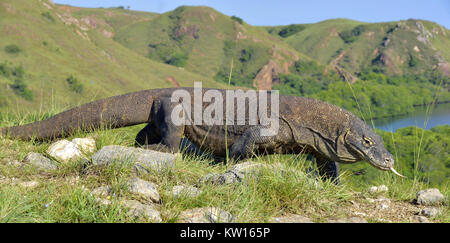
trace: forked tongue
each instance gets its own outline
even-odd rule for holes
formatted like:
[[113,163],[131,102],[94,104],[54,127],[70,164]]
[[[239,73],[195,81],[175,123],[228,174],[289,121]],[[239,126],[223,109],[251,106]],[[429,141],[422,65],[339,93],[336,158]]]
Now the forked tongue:
[[399,173],[392,167],[389,169],[395,174],[401,177],[406,178],[406,176],[404,176]]

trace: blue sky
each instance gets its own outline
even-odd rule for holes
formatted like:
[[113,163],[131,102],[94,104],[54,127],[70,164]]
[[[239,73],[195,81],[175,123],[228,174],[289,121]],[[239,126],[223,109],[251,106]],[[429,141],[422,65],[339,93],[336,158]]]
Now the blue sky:
[[347,0],[341,0],[337,1],[329,0],[278,0],[274,1],[264,0],[175,0],[86,0],[54,0],[55,3],[68,4],[73,6],[90,7],[95,7],[130,6],[132,10],[137,10],[162,13],[172,10],[181,5],[200,5],[209,6],[227,15],[235,15],[242,18],[248,23],[254,25],[283,25],[295,23],[313,23],[332,18],[346,18],[366,22],[377,22],[392,21],[412,18],[428,20],[436,22],[450,29],[450,0]]

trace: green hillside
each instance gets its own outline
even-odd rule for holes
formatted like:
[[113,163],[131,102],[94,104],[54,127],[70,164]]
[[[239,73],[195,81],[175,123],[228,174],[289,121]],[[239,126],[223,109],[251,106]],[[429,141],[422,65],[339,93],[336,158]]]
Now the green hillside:
[[[189,87],[194,81],[202,80],[205,86],[220,86],[220,84],[205,76],[188,72],[173,66],[156,62],[135,53],[113,40],[111,35],[114,28],[119,28],[130,19],[144,18],[151,18],[152,14],[116,9],[95,9],[96,14],[103,13],[105,17],[93,17],[89,20],[76,17],[77,8],[71,8],[54,5],[46,1],[5,0],[0,3],[0,80],[0,110],[7,110],[16,112],[40,109],[47,109],[56,105],[62,107],[71,106],[101,98],[138,90],[162,87],[171,87],[177,84]],[[90,9],[83,9],[84,14],[89,13]],[[116,16],[110,18],[106,16]]]
[[[289,67],[293,65],[293,62],[305,57],[277,38],[270,35],[264,30],[247,24],[238,17],[224,15],[208,7],[194,7],[182,6],[173,11],[162,14],[150,20],[135,23],[119,30],[113,39],[140,54],[156,61],[166,63],[185,68],[187,70],[213,78],[218,81],[227,82],[232,58],[233,60],[234,74],[232,80],[232,84],[253,87],[258,87],[257,83],[266,81],[256,75],[262,71],[264,66],[273,66],[274,73],[287,72]],[[273,80],[269,79],[269,89]]]
[[[376,69],[388,75],[422,74],[436,69],[450,75],[448,63],[449,61],[450,31],[435,23],[427,21],[410,19],[405,21],[378,23],[365,23],[344,19],[333,19],[314,24],[304,25],[296,32],[283,38],[289,45],[323,64],[337,65],[355,74],[368,69]],[[279,27],[267,27],[268,32],[278,36],[285,26]]]

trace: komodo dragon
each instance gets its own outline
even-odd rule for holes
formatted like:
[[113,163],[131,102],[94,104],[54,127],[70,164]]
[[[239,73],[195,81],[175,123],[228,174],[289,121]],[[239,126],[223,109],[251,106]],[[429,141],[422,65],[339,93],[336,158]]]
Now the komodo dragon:
[[[272,136],[260,136],[261,125],[175,125],[171,120],[171,114],[175,103],[171,102],[171,95],[176,90],[186,90],[193,98],[194,88],[166,88],[141,91],[99,100],[73,108],[42,121],[35,122],[30,124],[0,129],[2,135],[26,140],[33,139],[47,140],[68,135],[77,130],[89,131],[103,127],[116,128],[148,123],[146,127],[140,131],[136,138],[136,143],[142,145],[161,145],[172,151],[178,151],[183,134],[193,144],[198,147],[209,151],[216,156],[225,157],[227,150],[231,159],[244,159],[254,154],[291,153],[289,154],[307,153],[313,155],[316,159],[319,175],[326,179],[330,179],[339,183],[338,163],[352,163],[365,160],[376,168],[382,170],[390,170],[400,176],[394,169],[394,159],[384,146],[382,140],[365,122],[346,110],[330,104],[310,98],[279,95],[279,132]],[[249,105],[246,101],[245,115],[249,113]],[[226,90],[217,90],[225,97]],[[202,102],[203,110],[209,102]],[[209,89],[202,89],[203,93]]]

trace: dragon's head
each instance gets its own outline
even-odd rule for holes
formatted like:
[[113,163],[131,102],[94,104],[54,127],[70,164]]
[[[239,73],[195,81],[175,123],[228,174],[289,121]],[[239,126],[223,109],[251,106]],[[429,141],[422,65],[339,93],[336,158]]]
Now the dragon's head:
[[391,170],[397,175],[404,177],[394,170],[394,158],[390,152],[386,149],[380,136],[373,131],[366,123],[359,119],[355,119],[352,123],[350,128],[345,135],[344,141],[347,148],[352,154],[360,159],[368,162],[374,167],[381,170]]

